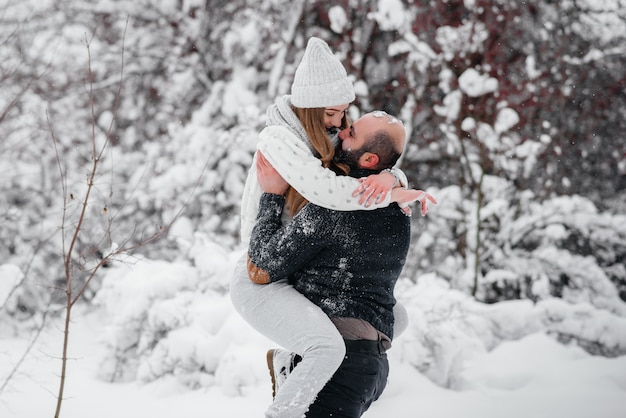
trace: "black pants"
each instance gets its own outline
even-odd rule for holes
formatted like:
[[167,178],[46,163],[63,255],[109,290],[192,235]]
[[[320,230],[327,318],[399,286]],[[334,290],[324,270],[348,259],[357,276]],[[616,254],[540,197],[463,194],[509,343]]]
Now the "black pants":
[[307,418],[358,418],[368,409],[373,402],[379,398],[386,386],[389,370],[388,360],[385,352],[379,353],[363,350],[359,350],[357,344],[357,348],[347,347],[346,357],[334,375],[321,391],[305,416]]

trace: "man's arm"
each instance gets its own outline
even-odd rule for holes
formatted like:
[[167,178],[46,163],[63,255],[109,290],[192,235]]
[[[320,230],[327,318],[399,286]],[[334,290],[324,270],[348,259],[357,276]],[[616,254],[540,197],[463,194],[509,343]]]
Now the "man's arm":
[[324,236],[324,229],[319,224],[324,218],[323,214],[308,215],[309,212],[324,211],[324,209],[310,204],[304,207],[298,215],[291,221],[287,227],[283,227],[281,217],[285,202],[283,194],[289,186],[264,156],[259,151],[257,161],[257,179],[265,193],[261,196],[257,220],[252,232],[248,253],[248,270],[251,280],[260,284],[278,280],[288,277],[317,253],[316,248],[322,247],[324,240],[319,238]]
[[332,225],[327,215],[329,211],[311,204],[306,205],[287,227],[282,225],[280,220],[285,197],[273,194],[265,193],[261,196],[259,212],[256,224],[253,230],[248,253],[251,262],[258,268],[265,270],[269,275],[270,281],[275,281],[289,277],[304,265],[326,246],[325,237],[329,236]]

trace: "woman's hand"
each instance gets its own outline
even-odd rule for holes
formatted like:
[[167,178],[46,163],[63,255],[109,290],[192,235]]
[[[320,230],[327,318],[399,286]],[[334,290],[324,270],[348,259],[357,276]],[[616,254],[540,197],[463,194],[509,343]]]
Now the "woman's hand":
[[373,203],[377,204],[383,201],[396,183],[396,177],[392,174],[388,172],[381,172],[381,173],[358,179],[361,184],[354,191],[352,195],[354,198],[360,194],[359,204],[369,207]]
[[257,160],[256,164],[258,181],[263,191],[267,193],[282,195],[288,190],[289,185],[273,167],[260,151],[257,151]]
[[398,203],[398,204],[406,214],[410,216],[411,212],[410,208],[408,206],[409,203],[419,200],[421,204],[421,212],[422,216],[426,215],[428,211],[427,201],[429,201],[433,204],[437,204],[436,199],[431,195],[421,190],[396,188],[391,191],[391,201]]

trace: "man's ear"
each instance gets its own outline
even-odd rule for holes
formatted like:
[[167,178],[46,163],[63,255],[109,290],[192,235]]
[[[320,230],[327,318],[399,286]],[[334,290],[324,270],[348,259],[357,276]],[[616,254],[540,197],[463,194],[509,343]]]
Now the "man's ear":
[[377,166],[379,162],[379,156],[376,154],[369,152],[365,152],[359,159],[359,167],[367,169],[371,169]]

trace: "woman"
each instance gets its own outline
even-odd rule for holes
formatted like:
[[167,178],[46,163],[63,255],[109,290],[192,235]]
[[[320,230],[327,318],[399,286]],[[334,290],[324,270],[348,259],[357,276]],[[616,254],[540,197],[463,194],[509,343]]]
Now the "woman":
[[[399,183],[398,178],[406,179],[402,173],[382,173],[361,181],[344,175],[348,169],[333,160],[338,129],[348,126],[346,110],[355,97],[353,87],[342,65],[325,42],[317,38],[311,38],[295,75],[290,96],[281,97],[267,110],[267,126],[260,134],[258,149],[291,186],[286,201],[288,209],[282,213],[293,215],[309,201],[321,206],[337,210],[351,210],[374,209],[391,203],[391,187]],[[317,307],[285,281],[262,285],[255,284],[248,278],[245,256],[238,262],[231,288],[231,297],[235,307],[247,322],[264,335],[288,350],[300,354],[303,359],[275,395],[274,401],[266,412],[265,417],[301,417],[342,362],[346,350],[343,339],[329,318]],[[256,155],[247,179],[242,202],[242,242],[247,243],[256,217],[261,190],[257,180]]]

